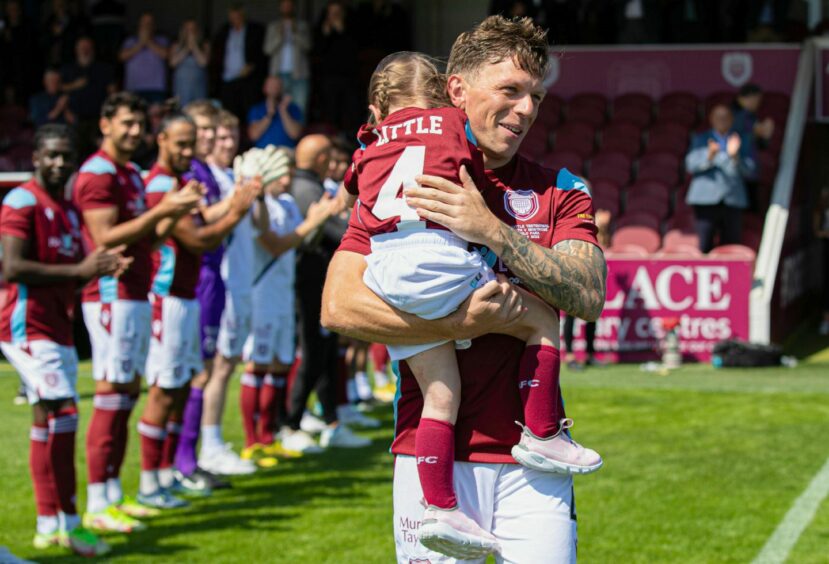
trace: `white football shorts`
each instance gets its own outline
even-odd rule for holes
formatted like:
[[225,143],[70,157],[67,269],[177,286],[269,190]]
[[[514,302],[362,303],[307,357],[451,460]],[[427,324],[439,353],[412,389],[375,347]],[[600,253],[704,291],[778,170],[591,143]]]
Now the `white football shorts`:
[[[495,279],[494,272],[478,253],[469,251],[467,242],[448,231],[434,230],[420,230],[388,233],[371,237],[371,254],[366,256],[367,266],[363,279],[365,284],[388,304],[403,311],[429,320],[442,318],[454,312],[469,296],[474,290]],[[448,341],[441,341],[421,345],[399,346],[387,346],[392,360],[401,360],[443,344]]]
[[[576,560],[577,531],[572,477],[528,469],[516,464],[501,464],[454,462],[454,485],[461,510],[497,538],[501,547],[501,553],[494,556],[497,563],[526,564],[574,564]],[[423,496],[414,457],[397,455],[395,459],[393,486],[393,526],[398,563],[427,562],[434,564],[485,563],[487,558],[477,560],[457,560],[429,550],[419,543],[418,536],[424,510],[421,501]]]
[[290,365],[294,362],[296,354],[296,327],[294,315],[267,315],[266,311],[261,311],[258,306],[254,311],[254,317],[253,329],[246,341],[243,356],[246,361],[261,365],[269,365],[276,358],[281,364]]
[[226,290],[226,296],[225,307],[221,315],[220,326],[217,342],[217,352],[226,358],[241,357],[244,345],[251,329],[252,303],[252,292],[243,293]]
[[126,300],[117,300],[111,303],[87,302],[82,304],[83,319],[90,338],[92,352],[93,374],[94,380],[122,384],[133,382],[136,374],[141,375],[145,368],[148,354],[151,326],[151,309],[148,301]]
[[203,368],[200,344],[199,324],[200,320],[200,303],[195,299],[184,299],[174,296],[159,296],[150,294],[152,312],[152,334],[145,374],[148,385],[168,389],[183,388],[195,374],[199,373]]
[[77,381],[78,357],[74,347],[62,345],[46,340],[35,340],[18,344],[0,342],[0,349],[5,357],[19,373],[25,387],[29,403],[33,405],[42,400],[77,399]]

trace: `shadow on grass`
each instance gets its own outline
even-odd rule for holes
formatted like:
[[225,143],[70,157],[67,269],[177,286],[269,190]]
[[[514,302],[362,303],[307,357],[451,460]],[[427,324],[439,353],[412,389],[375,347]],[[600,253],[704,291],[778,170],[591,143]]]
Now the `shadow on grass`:
[[[383,428],[365,433],[373,439],[371,446],[361,449],[330,449],[320,454],[292,460],[281,460],[277,467],[234,479],[232,489],[216,491],[210,498],[192,500],[189,509],[172,511],[154,519],[147,520],[148,529],[128,536],[113,535],[104,538],[113,545],[109,558],[128,557],[135,559],[162,557],[167,561],[188,561],[197,557],[210,533],[230,530],[268,532],[291,530],[290,522],[323,503],[329,507],[357,507],[369,505],[373,495],[365,489],[367,481],[373,486],[382,486],[391,483],[391,456],[387,453],[392,434],[390,409],[380,408],[373,414],[384,423]],[[40,563],[83,561],[62,555],[38,554],[35,559]],[[191,540],[188,535],[199,535]]]

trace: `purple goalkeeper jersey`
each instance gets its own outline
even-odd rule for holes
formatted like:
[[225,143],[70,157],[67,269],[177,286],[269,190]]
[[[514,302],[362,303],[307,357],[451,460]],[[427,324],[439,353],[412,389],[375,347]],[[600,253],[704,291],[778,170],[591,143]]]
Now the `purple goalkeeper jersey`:
[[[185,182],[194,179],[205,185],[206,190],[205,198],[208,206],[215,204],[221,200],[221,191],[207,164],[199,160],[194,158],[191,163],[191,167],[189,171],[183,175]],[[202,254],[201,271],[209,270],[214,272],[218,272],[220,267],[224,250],[224,243],[216,249]]]

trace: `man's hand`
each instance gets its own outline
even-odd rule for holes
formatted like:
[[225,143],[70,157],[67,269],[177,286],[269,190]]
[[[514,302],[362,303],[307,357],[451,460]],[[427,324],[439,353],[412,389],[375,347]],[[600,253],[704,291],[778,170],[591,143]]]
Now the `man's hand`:
[[732,133],[727,140],[727,145],[726,149],[727,153],[730,158],[734,159],[738,157],[741,146],[741,139],[738,133]]
[[714,158],[720,150],[720,146],[718,142],[713,139],[709,139],[707,147],[708,147],[708,162],[713,161]]
[[338,200],[328,197],[324,197],[316,202],[312,202],[309,207],[306,214],[305,221],[312,230],[320,226],[332,216],[337,209],[338,205]]
[[490,333],[507,333],[520,323],[526,312],[523,302],[523,296],[519,288],[509,283],[504,276],[499,275],[497,281],[492,281],[472,293],[469,298],[460,305],[458,309],[447,317],[457,326],[457,334],[459,339],[473,338]]
[[460,178],[463,184],[459,186],[441,177],[426,175],[416,177],[419,187],[403,189],[408,204],[415,209],[421,218],[444,226],[466,241],[488,245],[501,222],[488,208],[484,200],[464,166],[460,170]]
[[77,266],[78,270],[78,276],[83,279],[90,279],[105,276],[111,276],[118,277],[128,268],[133,261],[133,257],[124,257],[122,253],[126,250],[126,245],[120,245],[111,249],[107,249],[104,247],[98,247],[84,258]]
[[292,102],[292,97],[286,94],[281,97],[279,104],[279,108],[280,112],[285,112],[288,110],[289,106]]
[[158,205],[161,206],[165,216],[172,216],[179,217],[197,208],[200,204],[205,190],[204,186],[195,180],[191,180],[182,188],[175,187],[170,192],[166,193]]
[[229,211],[235,218],[240,218],[246,214],[257,198],[261,190],[261,182],[257,182],[255,178],[244,182],[237,186],[230,198]]

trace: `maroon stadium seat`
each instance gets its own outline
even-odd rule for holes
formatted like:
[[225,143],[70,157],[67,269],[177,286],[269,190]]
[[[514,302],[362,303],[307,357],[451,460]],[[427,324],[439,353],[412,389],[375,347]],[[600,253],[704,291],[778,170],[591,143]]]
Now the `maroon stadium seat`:
[[522,155],[526,156],[534,160],[540,159],[543,155],[547,153],[549,149],[549,130],[543,125],[537,123],[530,128],[522,142],[520,151]]
[[0,172],[16,172],[16,165],[14,160],[6,156],[0,156]]
[[778,160],[776,156],[767,151],[761,151],[757,153],[758,167],[758,174],[757,178],[759,183],[769,185],[773,185],[775,180],[778,167]]
[[544,99],[540,106],[537,118],[535,123],[541,123],[549,129],[553,129],[560,124],[561,120],[562,109],[564,102],[560,97],[548,94]]
[[667,192],[661,196],[657,196],[656,194],[643,191],[638,192],[634,191],[627,191],[626,208],[627,213],[644,211],[654,215],[662,221],[670,214],[670,204]]
[[14,105],[5,105],[0,107],[0,122],[22,124],[28,120],[28,113],[25,107]]
[[789,98],[786,94],[778,92],[765,92],[763,96],[762,104],[758,112],[759,117],[763,118],[769,116],[776,120],[776,127],[783,127],[788,114],[790,102]]
[[696,244],[680,243],[669,247],[663,246],[658,252],[653,255],[653,258],[681,258],[685,259],[692,258],[702,258],[704,255]]
[[681,125],[687,129],[693,128],[698,123],[698,116],[696,113],[680,107],[669,107],[660,110],[656,122],[658,124],[672,123]]
[[734,244],[736,245],[725,245],[716,247],[709,252],[709,256],[712,257],[731,258],[745,260],[755,260],[756,254],[754,250],[747,246]]
[[696,115],[698,113],[700,102],[696,95],[689,92],[672,92],[663,96],[658,103],[658,113],[667,108],[670,109],[679,108]]
[[612,108],[614,114],[622,109],[634,107],[651,113],[653,106],[653,100],[649,95],[642,93],[628,93],[619,96],[614,99]]
[[607,251],[608,256],[612,256],[615,255],[621,258],[628,257],[645,258],[649,256],[649,253],[647,249],[641,245],[629,243],[622,243],[618,244],[614,243]]
[[607,109],[607,99],[602,93],[583,93],[573,96],[568,102],[568,108],[571,109],[575,107],[591,106],[599,110],[604,113]]
[[617,228],[632,226],[640,226],[647,227],[658,232],[660,225],[660,219],[650,212],[646,210],[628,210],[615,222]]
[[612,123],[628,123],[633,124],[641,128],[643,128],[650,124],[652,119],[652,113],[650,109],[644,109],[634,106],[630,106],[621,108],[614,113],[612,119]]
[[631,171],[631,159],[623,153],[602,151],[591,158],[587,167],[588,175],[591,181],[601,179],[609,179],[615,181],[620,185],[626,185],[630,179]]
[[583,159],[578,153],[570,151],[556,151],[544,155],[538,162],[543,166],[554,169],[566,168],[571,172],[578,175],[583,174]]
[[587,105],[584,106],[570,107],[567,112],[567,122],[580,122],[589,124],[595,128],[599,127],[605,123],[606,117],[604,111],[601,110],[593,106]]
[[647,138],[646,153],[667,152],[684,159],[689,143],[689,135],[682,127],[674,124],[662,124],[651,129],[648,133]]
[[632,158],[639,154],[641,143],[641,128],[630,123],[611,123],[601,131],[601,145],[603,151],[612,151],[621,152]]
[[674,214],[669,218],[666,224],[666,228],[668,231],[677,230],[688,233],[694,232],[694,217],[693,212],[690,207],[685,206],[681,210],[677,207]]
[[594,210],[604,209],[610,212],[613,219],[620,215],[620,192],[618,187],[612,181],[601,180],[590,184],[593,191],[593,204]]
[[638,245],[642,247],[649,253],[654,253],[661,247],[661,239],[657,230],[648,227],[640,226],[625,226],[623,227],[618,227],[612,237],[612,248],[622,245]]
[[556,152],[563,151],[572,151],[577,153],[584,159],[593,153],[595,141],[595,128],[590,125],[583,123],[575,122],[573,123],[566,123],[556,129],[554,139],[554,147]]
[[699,236],[691,229],[682,229],[674,228],[667,231],[663,238],[663,248],[668,249],[683,245],[690,245],[698,249],[699,247]]
[[762,230],[756,231],[751,229],[747,229],[744,225],[741,235],[741,241],[743,245],[748,247],[756,251],[758,250],[761,242],[762,236]]
[[638,161],[637,180],[656,180],[664,183],[669,186],[673,186],[677,184],[679,180],[679,167],[680,159],[675,155],[665,152],[649,153],[642,156]]

